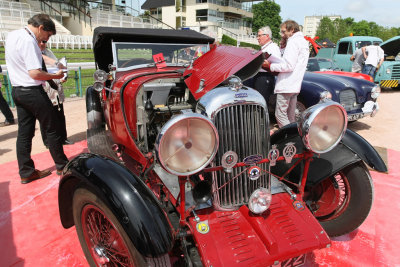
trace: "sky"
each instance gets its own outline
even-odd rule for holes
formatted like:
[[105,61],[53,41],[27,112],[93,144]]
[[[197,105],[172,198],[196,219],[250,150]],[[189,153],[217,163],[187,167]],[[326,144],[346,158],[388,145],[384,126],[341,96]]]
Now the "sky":
[[[275,0],[275,2],[281,6],[281,14],[282,20],[290,19],[294,20],[301,25],[304,25],[304,16],[325,15],[339,15],[343,18],[351,17],[355,19],[356,22],[363,20],[376,23],[381,26],[388,27],[400,27],[400,0],[317,0]],[[130,6],[132,2],[132,6],[135,10],[142,5],[146,0],[126,0],[126,5]],[[117,4],[121,1],[120,0],[116,0]]]

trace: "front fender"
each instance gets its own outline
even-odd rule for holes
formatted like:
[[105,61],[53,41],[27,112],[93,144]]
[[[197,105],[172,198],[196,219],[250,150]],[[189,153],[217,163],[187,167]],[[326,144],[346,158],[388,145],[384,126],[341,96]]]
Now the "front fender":
[[[336,173],[347,166],[359,161],[363,160],[370,166],[376,170],[381,171],[385,171],[387,170],[386,166],[381,158],[374,148],[363,138],[351,130],[347,130],[341,142],[333,149],[327,153],[319,154],[315,154],[311,162],[308,175],[307,184],[315,184],[324,179]],[[271,136],[271,145],[276,144],[281,154],[286,143],[293,142],[296,147],[298,153],[304,152],[306,148],[305,148],[298,132],[296,123],[293,123],[282,128]],[[282,175],[293,165],[291,164],[286,164],[284,161],[276,162],[276,166],[270,168],[273,174]],[[289,175],[289,179],[296,181],[302,176],[303,164],[299,164]]]
[[72,210],[72,200],[74,192],[77,188],[84,187],[91,191],[105,203],[118,219],[134,245],[142,255],[155,257],[167,253],[172,247],[172,233],[169,221],[159,203],[153,194],[143,182],[126,168],[118,163],[108,158],[93,154],[81,154],[69,162],[66,168],[66,175],[61,179],[59,187],[59,208],[61,221],[64,228],[68,228],[74,225]]

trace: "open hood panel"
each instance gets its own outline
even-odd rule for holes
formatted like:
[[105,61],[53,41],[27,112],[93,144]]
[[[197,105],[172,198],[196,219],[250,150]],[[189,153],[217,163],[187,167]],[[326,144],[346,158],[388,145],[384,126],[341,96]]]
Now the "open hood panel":
[[384,51],[387,56],[396,56],[400,51],[400,36],[396,36],[380,44],[381,47]]
[[226,46],[214,46],[211,50],[193,62],[193,65],[187,68],[184,74],[186,84],[196,99],[198,99],[210,90],[214,88],[231,76],[235,75],[244,80],[248,79],[256,74],[262,65],[264,58],[262,51],[254,51],[249,49]]

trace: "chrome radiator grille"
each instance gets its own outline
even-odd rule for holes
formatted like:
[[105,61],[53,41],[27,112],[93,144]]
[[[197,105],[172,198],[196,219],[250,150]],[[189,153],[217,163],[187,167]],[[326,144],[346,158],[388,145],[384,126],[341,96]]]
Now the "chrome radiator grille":
[[[269,129],[268,124],[268,116],[265,110],[260,106],[254,104],[250,105],[239,105],[229,106],[221,110],[214,116],[213,120],[218,131],[220,140],[218,152],[215,158],[215,165],[221,166],[221,158],[224,153],[228,151],[233,151],[237,153],[238,157],[238,162],[242,162],[245,157],[252,155],[260,155],[265,159],[268,152],[268,134]],[[214,186],[218,189],[214,196],[215,200],[220,207],[225,208],[233,208],[247,203],[252,192],[259,187],[270,188],[270,179],[268,173],[263,172],[260,178],[253,181],[249,179],[246,167],[241,167],[232,169],[232,173],[227,173],[222,171],[214,173]],[[258,166],[263,170],[268,170],[268,164],[259,164]]]
[[340,91],[339,99],[340,103],[345,109],[346,111],[350,111],[355,109],[359,109],[360,108],[356,101],[356,96],[354,90],[350,89],[345,89],[347,90]]

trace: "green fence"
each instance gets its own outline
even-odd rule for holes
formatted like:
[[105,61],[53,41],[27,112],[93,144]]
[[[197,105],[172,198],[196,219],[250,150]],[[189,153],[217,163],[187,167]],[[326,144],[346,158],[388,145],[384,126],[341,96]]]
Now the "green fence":
[[[94,81],[93,78],[94,69],[86,69],[82,70],[79,66],[79,69],[75,71],[68,71],[68,77],[67,81],[63,85],[64,93],[66,97],[81,97],[85,95],[86,89],[88,86],[92,85]],[[15,105],[12,99],[11,94],[12,87],[7,74],[3,74],[3,81],[1,89],[1,92],[8,103],[12,107],[16,106]]]

